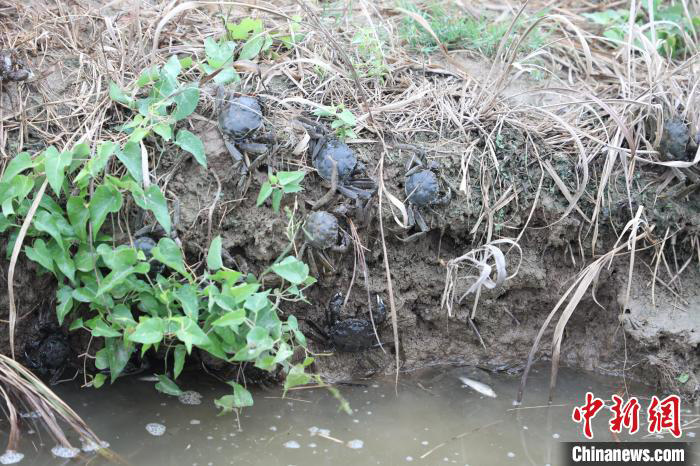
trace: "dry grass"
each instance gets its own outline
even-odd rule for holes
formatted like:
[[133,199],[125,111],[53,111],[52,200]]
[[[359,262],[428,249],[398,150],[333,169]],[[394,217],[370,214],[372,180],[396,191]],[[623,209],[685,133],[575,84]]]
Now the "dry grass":
[[[35,414],[41,424],[48,432],[58,445],[68,448],[73,448],[62,427],[67,425],[79,438],[84,443],[90,445],[104,445],[101,441],[79,416],[42,382],[28,370],[12,359],[0,354],[0,394],[4,398],[5,404],[4,412],[10,423],[10,429],[8,443],[6,450],[10,452],[17,452],[20,436],[20,424],[17,410],[18,406]],[[106,450],[100,452],[103,456],[121,464],[125,464],[113,452]]]
[[[627,246],[616,246],[600,257],[597,248],[603,211],[627,211],[626,218],[644,219],[634,215],[639,196],[646,195],[649,211],[668,193],[682,194],[690,182],[698,183],[700,152],[690,162],[662,160],[656,150],[664,118],[679,113],[698,129],[700,115],[697,54],[682,63],[663,58],[638,26],[632,23],[630,37],[619,45],[603,37],[580,15],[595,8],[578,2],[560,2],[539,19],[530,19],[539,6],[533,1],[518,10],[498,9],[490,12],[501,21],[529,20],[529,27],[518,38],[510,27],[493,60],[443,48],[434,57],[412,55],[402,46],[398,24],[411,17],[435,36],[429,25],[408,11],[367,0],[321,6],[300,1],[281,4],[203,1],[144,3],[129,9],[119,0],[102,5],[88,1],[20,4],[0,1],[0,47],[18,49],[33,66],[36,76],[28,83],[0,86],[0,154],[5,162],[21,147],[30,149],[53,143],[61,148],[84,136],[115,140],[124,136],[110,130],[127,117],[109,100],[106,89],[110,79],[125,87],[147,66],[164,62],[172,53],[203,59],[203,38],[222,35],[222,18],[263,17],[269,32],[288,32],[292,16],[301,14],[304,39],[292,49],[258,61],[239,87],[269,100],[270,121],[285,138],[286,149],[274,164],[310,169],[304,151],[308,138],[288,122],[320,105],[343,105],[357,115],[359,140],[352,141],[380,181],[380,222],[395,342],[398,346],[397,316],[385,243],[385,219],[403,229],[408,216],[396,180],[386,179],[387,165],[401,158],[401,144],[418,144],[443,165],[443,177],[460,192],[459,201],[475,207],[477,221],[470,233],[477,249],[448,263],[445,305],[464,293],[456,282],[460,262],[471,261],[485,273],[476,283],[491,284],[484,254],[496,258],[496,285],[502,282],[504,266],[492,245],[520,242],[545,188],[558,191],[566,201],[560,219],[572,215],[584,221],[584,239],[590,253],[575,284],[563,298],[573,294],[556,329],[554,347],[559,348],[564,327],[581,296],[601,268]],[[669,225],[653,265],[656,281],[673,287],[685,265],[667,263],[664,254],[667,238],[677,238],[676,246],[700,253],[698,231],[685,232],[682,224]],[[362,27],[381,64],[381,76],[367,72],[368,58],[353,41]],[[524,56],[517,49],[537,27],[547,29],[551,38],[545,46]],[[499,218],[498,213],[524,205],[529,213],[525,227]],[[193,121],[212,121],[213,91],[204,85],[205,99]],[[524,151],[503,157],[502,139],[515,134],[522,138]],[[171,174],[159,172],[158,159],[147,160],[152,182],[166,184]],[[648,233],[632,238],[632,252],[640,242],[658,240]],[[489,10],[491,3],[472,8],[458,2],[463,10]],[[688,42],[689,50],[699,50],[694,36]],[[544,77],[539,81],[523,79],[537,72]],[[189,71],[192,80],[201,78],[195,68]],[[215,203],[208,212],[211,229]],[[639,9],[639,2],[632,1],[632,14]],[[531,175],[540,182],[528,184]]]

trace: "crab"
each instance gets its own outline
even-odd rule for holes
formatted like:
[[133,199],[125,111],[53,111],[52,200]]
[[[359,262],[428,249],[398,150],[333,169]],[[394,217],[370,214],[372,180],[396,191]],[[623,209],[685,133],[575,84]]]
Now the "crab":
[[30,368],[38,372],[40,375],[49,377],[50,384],[56,384],[64,370],[68,362],[70,354],[70,348],[67,336],[58,329],[52,326],[46,326],[40,330],[40,337],[31,342],[25,350],[25,357]]
[[327,342],[333,345],[336,351],[343,352],[359,352],[381,345],[374,330],[386,320],[386,308],[381,298],[377,295],[377,308],[372,314],[373,320],[357,317],[342,319],[340,318],[344,300],[342,293],[338,292],[331,299],[326,310],[326,318],[325,329],[310,320],[306,320]]
[[300,119],[312,139],[309,145],[313,165],[322,179],[330,182],[331,186],[327,194],[317,201],[313,208],[318,209],[328,203],[337,190],[350,199],[370,199],[377,189],[377,185],[372,179],[366,176],[364,164],[357,159],[357,155],[345,142],[333,137],[329,137],[321,126],[310,120]]
[[328,268],[332,269],[330,262],[324,251],[330,251],[342,253],[348,251],[351,240],[349,236],[340,226],[337,217],[330,212],[318,210],[311,213],[307,218],[302,228],[305,236],[305,241],[301,248],[299,256],[303,256],[304,252],[309,248],[309,262],[315,275],[319,275],[314,254],[318,256]]
[[30,69],[25,66],[24,63],[16,59],[10,51],[6,50],[0,50],[0,82],[11,81],[24,81],[32,77],[33,75]]
[[151,267],[148,275],[152,278],[154,278],[159,274],[164,272],[165,268],[164,264],[161,263],[152,259],[152,251],[154,247],[156,247],[157,243],[151,236],[139,236],[134,239],[133,244],[134,248],[143,252]]
[[438,176],[435,172],[437,171],[437,167],[433,164],[426,165],[419,161],[415,161],[416,165],[411,168],[414,162],[413,158],[409,163],[408,170],[406,173],[405,188],[408,220],[407,227],[409,229],[417,225],[419,231],[405,238],[404,241],[411,241],[425,234],[430,229],[420,211],[420,208],[447,205],[451,199],[451,190],[449,186],[444,194],[440,195],[440,185]]
[[259,156],[253,164],[257,165],[261,159],[267,156],[269,149],[268,144],[274,141],[274,137],[263,132],[263,121],[262,108],[258,99],[254,97],[244,95],[228,99],[224,98],[223,87],[219,87],[217,94],[219,116],[218,117],[218,126],[224,140],[225,145],[241,175],[246,175],[251,164],[244,155],[248,153]]

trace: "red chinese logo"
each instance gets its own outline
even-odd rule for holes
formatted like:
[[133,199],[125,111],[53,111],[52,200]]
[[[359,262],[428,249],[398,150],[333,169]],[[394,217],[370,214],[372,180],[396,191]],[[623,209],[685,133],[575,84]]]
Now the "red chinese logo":
[[583,420],[584,426],[584,435],[589,439],[593,438],[591,423],[591,421],[604,405],[602,400],[594,397],[594,395],[590,392],[586,392],[586,402],[584,406],[580,407],[575,407],[572,414],[572,419],[577,423],[581,423]]
[[647,410],[648,423],[648,429],[649,433],[658,433],[667,428],[675,438],[681,437],[680,420],[680,398],[676,395],[671,395],[662,400],[655,396],[652,397],[651,402]]
[[[661,400],[657,396],[653,396],[647,409],[648,433],[660,433],[667,430],[676,438],[681,437],[680,416],[680,398],[676,395],[671,395]],[[617,433],[621,433],[623,428],[627,429],[630,435],[639,432],[640,403],[634,396],[626,402],[618,395],[612,395],[613,404],[608,408],[612,414],[609,424],[610,430],[615,438]],[[575,407],[572,413],[572,418],[575,423],[583,423],[583,432],[586,438],[593,439],[592,420],[605,405],[602,399],[596,398],[591,392],[587,392],[584,405]]]
[[610,421],[610,431],[616,433],[620,433],[623,426],[632,434],[636,433],[639,429],[639,415],[640,405],[638,401],[635,397],[630,398],[623,406],[623,399],[617,395],[613,395],[612,397],[614,405],[610,409],[613,413],[613,417]]

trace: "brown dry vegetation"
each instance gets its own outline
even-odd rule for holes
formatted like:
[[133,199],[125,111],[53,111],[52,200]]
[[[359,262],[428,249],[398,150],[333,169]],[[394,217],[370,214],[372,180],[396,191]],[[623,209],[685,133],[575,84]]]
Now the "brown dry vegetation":
[[[129,116],[107,96],[109,80],[125,87],[150,65],[163,63],[173,54],[203,59],[203,38],[223,34],[223,18],[261,17],[269,31],[288,31],[294,15],[300,15],[303,40],[294,47],[239,66],[244,80],[235,89],[263,98],[267,123],[274,128],[281,143],[266,163],[273,168],[311,171],[304,130],[292,121],[321,105],[344,105],[358,117],[357,139],[350,141],[381,186],[369,225],[357,229],[368,274],[365,281],[352,254],[334,257],[336,271],[324,277],[310,295],[313,304],[284,311],[318,320],[330,295],[355,283],[349,304],[359,307],[366,303],[365,285],[390,303],[394,331],[382,331],[383,340],[400,344],[396,357],[376,349],[366,358],[346,354],[319,358],[316,369],[331,380],[440,362],[453,362],[522,368],[528,355],[590,369],[643,377],[664,389],[696,398],[700,392],[700,297],[700,176],[698,151],[687,160],[665,160],[658,151],[664,119],[683,117],[696,134],[700,125],[698,41],[689,35],[683,60],[664,58],[635,24],[625,42],[612,44],[581,14],[608,9],[611,5],[556,1],[542,16],[533,16],[545,6],[533,1],[520,10],[462,1],[454,4],[465,16],[484,11],[500,22],[524,17],[527,27],[509,30],[492,57],[438,46],[431,56],[412,52],[399,32],[410,13],[391,2],[287,3],[110,1],[0,2],[0,48],[14,50],[35,72],[28,82],[0,84],[0,152],[4,163],[19,151],[68,146],[79,140],[123,138],[114,128]],[[179,235],[191,266],[201,263],[214,231],[243,272],[259,273],[285,248],[287,217],[254,206],[258,187],[268,171],[265,165],[253,174],[251,189],[242,198],[215,123],[213,86],[203,85],[204,102],[186,124],[204,140],[210,168],[207,172],[171,146],[150,146],[150,174],[179,212]],[[424,149],[455,193],[450,206],[430,212],[431,233],[414,243],[401,243],[405,222],[403,173],[416,145]],[[40,308],[52,307],[51,296],[30,291],[34,267],[20,259],[13,287],[19,318],[17,338],[20,349]],[[382,77],[367,76],[363,52],[352,40],[360,29],[380,44]],[[307,201],[318,199],[326,190],[311,172],[302,195],[286,204],[300,218]],[[534,30],[547,31],[546,44],[526,54],[518,48]],[[2,294],[0,312],[9,312],[8,295]],[[188,78],[200,79],[194,67]]]

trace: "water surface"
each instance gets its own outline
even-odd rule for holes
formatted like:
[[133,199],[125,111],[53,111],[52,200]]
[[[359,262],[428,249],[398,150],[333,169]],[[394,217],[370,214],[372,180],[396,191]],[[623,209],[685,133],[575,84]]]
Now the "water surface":
[[[570,419],[573,406],[581,404],[587,390],[604,399],[625,389],[624,380],[562,369],[553,406],[547,407],[549,368],[542,366],[532,372],[524,405],[513,406],[520,378],[516,376],[486,374],[482,379],[497,393],[497,398],[489,398],[461,385],[458,374],[475,375],[467,370],[451,368],[432,368],[401,376],[396,390],[393,378],[360,381],[356,386],[338,386],[354,411],[352,416],[339,412],[337,400],[325,389],[291,390],[284,399],[279,389],[254,391],[255,406],[244,411],[239,418],[231,414],[219,416],[212,400],[226,392],[227,386],[201,375],[180,378],[181,389],[199,392],[201,399],[192,393],[185,405],[176,398],[156,392],[152,383],[131,378],[97,390],[80,390],[69,384],[58,385],[57,391],[117,453],[134,465],[334,465],[410,465],[414,464],[503,465],[534,465],[559,464],[559,442],[582,440],[581,427]],[[34,433],[23,438],[22,450],[27,456],[21,464],[62,464],[49,453],[54,442],[47,435]],[[653,392],[637,384],[627,383],[629,394],[642,398],[641,433],[634,436],[634,440],[662,439],[647,435],[644,411]],[[694,440],[694,428],[700,424],[698,410],[684,405],[684,440]],[[595,440],[614,441],[607,428],[608,412],[602,412],[594,420]],[[103,461],[93,458],[92,465]],[[631,438],[620,434],[622,440]]]

